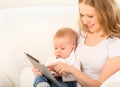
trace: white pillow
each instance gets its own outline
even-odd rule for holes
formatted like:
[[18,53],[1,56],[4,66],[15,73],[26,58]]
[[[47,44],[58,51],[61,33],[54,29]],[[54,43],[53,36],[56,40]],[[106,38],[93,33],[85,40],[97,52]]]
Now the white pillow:
[[32,71],[31,67],[25,67],[22,72],[20,76],[20,87],[34,87],[32,86],[34,81],[34,77],[35,77]]
[[100,87],[120,87],[120,71],[119,71],[113,75],[104,82]]
[[5,74],[0,71],[0,87],[13,87],[12,83],[9,79],[9,77],[8,79],[6,75],[5,77]]

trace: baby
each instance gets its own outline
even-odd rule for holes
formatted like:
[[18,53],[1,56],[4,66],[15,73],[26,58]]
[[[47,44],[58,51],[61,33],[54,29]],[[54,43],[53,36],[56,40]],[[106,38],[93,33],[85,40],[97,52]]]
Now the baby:
[[[54,56],[50,58],[47,60],[45,65],[48,66],[54,63],[59,62],[63,62],[73,66],[79,69],[80,66],[79,65],[77,62],[77,60],[74,54],[74,52],[76,48],[78,39],[78,35],[77,34],[73,29],[66,27],[63,28],[58,30],[54,36],[53,38],[54,52]],[[63,87],[76,87],[76,81],[72,75],[70,74],[66,74],[58,75],[57,72],[54,71],[54,68],[49,67],[49,71],[50,70],[55,73],[54,74],[55,77],[58,81]],[[34,83],[34,87],[56,87],[56,85],[52,82],[48,81],[50,80],[48,79],[43,75],[41,76],[36,76]]]

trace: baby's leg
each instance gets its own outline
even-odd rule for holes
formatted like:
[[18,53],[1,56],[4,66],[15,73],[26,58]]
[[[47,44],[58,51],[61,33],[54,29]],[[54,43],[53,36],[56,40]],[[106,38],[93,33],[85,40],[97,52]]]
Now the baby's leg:
[[34,82],[33,87],[50,87],[48,80],[45,76],[36,76]]

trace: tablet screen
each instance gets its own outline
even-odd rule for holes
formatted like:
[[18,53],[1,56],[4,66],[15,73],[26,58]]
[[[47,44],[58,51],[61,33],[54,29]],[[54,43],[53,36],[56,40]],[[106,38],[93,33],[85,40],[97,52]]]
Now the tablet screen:
[[31,63],[35,66],[41,71],[43,72],[41,73],[45,74],[43,75],[47,77],[45,78],[47,78],[53,82],[58,86],[56,87],[63,87],[61,85],[55,78],[51,73],[46,67],[45,65],[40,63],[39,60],[27,53],[25,53]]

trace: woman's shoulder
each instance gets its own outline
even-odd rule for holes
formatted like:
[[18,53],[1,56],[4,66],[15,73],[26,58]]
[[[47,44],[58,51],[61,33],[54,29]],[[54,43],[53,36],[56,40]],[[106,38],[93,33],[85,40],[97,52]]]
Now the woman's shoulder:
[[116,56],[120,56],[120,38],[114,37],[113,38],[109,38],[109,42],[110,40],[108,47],[109,58],[111,58]]
[[120,38],[116,37],[111,37],[113,38],[108,38],[110,46],[111,45],[120,45]]

